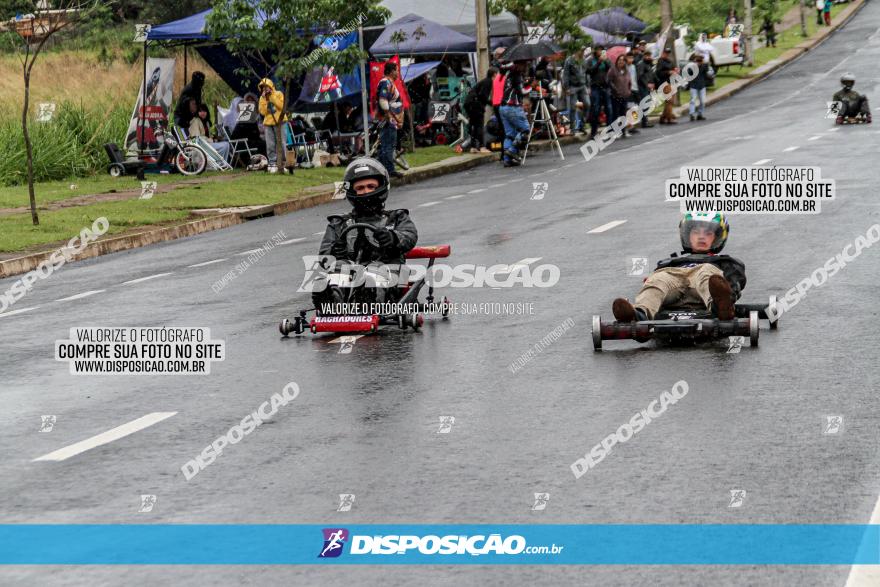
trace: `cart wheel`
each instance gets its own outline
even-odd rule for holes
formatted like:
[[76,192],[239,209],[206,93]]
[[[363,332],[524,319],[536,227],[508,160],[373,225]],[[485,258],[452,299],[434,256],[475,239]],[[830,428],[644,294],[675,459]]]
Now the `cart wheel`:
[[285,318],[280,322],[279,326],[279,330],[283,337],[288,337],[289,333],[293,331],[293,327],[289,319]]
[[595,352],[602,349],[601,322],[601,317],[595,314],[592,319],[592,338]]
[[749,314],[749,329],[750,343],[752,347],[758,347],[759,331],[759,317],[757,311],[751,311]]
[[[770,296],[770,300],[768,308],[772,308],[775,312],[778,308],[778,301],[777,296],[773,295],[774,296]],[[772,318],[770,321],[770,329],[774,330],[778,329],[778,318],[774,320]]]
[[125,174],[125,170],[123,166],[119,164],[111,164],[108,169],[109,176],[116,178],[121,177]]
[[445,318],[449,316],[449,308],[450,302],[448,298],[444,296],[441,301],[441,316]]
[[418,332],[421,328],[424,322],[424,317],[420,314],[410,314],[410,326],[414,331]]
[[302,334],[305,330],[306,324],[306,320],[301,317],[297,317],[294,319],[293,332],[296,334]]
[[181,174],[189,176],[199,175],[204,172],[207,166],[208,157],[204,150],[195,145],[187,145],[182,147],[174,159],[175,165],[177,169]]

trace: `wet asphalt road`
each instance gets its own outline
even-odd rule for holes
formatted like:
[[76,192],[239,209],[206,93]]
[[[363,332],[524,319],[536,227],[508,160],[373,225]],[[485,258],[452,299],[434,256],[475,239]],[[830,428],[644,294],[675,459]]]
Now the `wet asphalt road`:
[[[811,165],[837,181],[837,199],[815,216],[734,216],[726,252],[745,261],[749,281],[742,300],[758,302],[787,290],[880,220],[876,201],[878,125],[835,128],[823,113],[843,71],[856,73],[859,88],[880,105],[876,65],[880,57],[880,5],[871,2],[852,22],[817,49],[758,85],[707,111],[708,122],[652,128],[587,162],[571,146],[564,161],[543,152],[515,171],[490,166],[392,191],[390,206],[408,208],[420,231],[420,244],[452,243],[451,264],[554,263],[562,276],[554,288],[448,288],[441,293],[460,303],[520,303],[533,309],[533,315],[457,315],[445,321],[433,317],[419,334],[392,329],[359,340],[345,355],[332,336],[280,339],[277,320],[308,304],[307,294],[295,293],[303,275],[302,255],[314,254],[328,214],[346,210],[340,203],[67,266],[11,308],[26,312],[0,317],[4,409],[0,417],[0,514],[4,523],[275,523],[310,524],[409,523],[868,523],[880,489],[876,276],[880,270],[880,250],[869,249],[823,286],[810,292],[773,333],[762,328],[760,346],[731,354],[725,341],[688,350],[608,341],[604,353],[592,352],[590,316],[609,316],[613,297],[636,294],[641,278],[626,275],[630,257],[647,257],[652,264],[677,249],[678,206],[663,201],[663,182],[685,165]],[[845,585],[849,567],[209,567],[120,567],[105,568],[20,567],[0,569],[2,584],[297,584],[428,584]],[[213,365],[209,376],[72,376],[54,357],[54,341],[83,326],[205,326],[226,343],[227,359]],[[299,397],[188,483],[179,467],[292,380],[302,388]],[[682,378],[690,394],[583,477],[575,480],[568,465]],[[178,412],[172,418],[62,462],[37,462],[32,459],[153,412]],[[211,285],[279,230],[290,239],[215,294]],[[567,318],[576,325],[513,375],[508,366]],[[843,433],[822,435],[826,415],[843,415]],[[141,493],[158,496],[153,513],[138,513]],[[551,494],[546,511],[531,511],[535,491]],[[341,493],[357,495],[352,511],[336,512]],[[731,489],[747,490],[742,508],[728,508]],[[44,413],[58,417],[51,433],[38,432]],[[456,418],[449,434],[437,434],[441,415]],[[534,182],[547,182],[545,198],[532,200]],[[626,221],[601,233],[588,232],[617,220]],[[56,301],[90,291],[101,292],[70,301]]]

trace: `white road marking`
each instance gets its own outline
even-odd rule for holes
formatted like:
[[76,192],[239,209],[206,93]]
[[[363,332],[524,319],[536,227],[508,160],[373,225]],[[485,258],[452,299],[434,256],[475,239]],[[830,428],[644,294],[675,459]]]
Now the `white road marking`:
[[601,233],[609,230],[617,226],[624,224],[628,220],[615,220],[593,229],[587,232],[591,234]]
[[235,255],[239,256],[247,256],[263,250],[262,248],[257,248],[238,253]]
[[492,189],[498,188],[507,185],[507,183],[505,182],[503,183],[499,183],[490,185],[489,188]]
[[821,135],[816,135],[809,138],[808,141],[812,141],[817,140],[821,138]]
[[0,318],[17,314],[19,314],[33,310],[39,308],[39,306],[34,306],[36,307],[31,307],[0,313]]
[[467,192],[468,194],[472,194],[479,193],[485,191],[486,191],[487,188],[478,188],[480,189],[475,189]]
[[753,166],[763,165],[772,161],[772,159],[762,159],[752,163]]
[[[880,566],[874,565],[852,565],[845,587],[875,587],[880,584]],[[868,524],[873,525],[880,524],[880,498],[878,498]],[[863,541],[862,548],[867,548],[867,546]]]
[[117,440],[160,422],[177,414],[177,412],[154,412],[92,437],[57,450],[37,458],[32,461],[62,461],[91,449]]
[[279,242],[278,245],[285,245],[292,244],[300,242],[307,240],[305,237],[298,237],[300,238],[296,238],[283,241]]
[[439,201],[430,201],[432,202],[427,202],[419,205],[418,207],[429,207],[437,205],[443,203]]
[[565,169],[573,167],[577,164],[574,163],[570,163],[563,166],[564,170]]
[[317,233],[313,233],[312,236],[322,236],[326,233],[324,232],[315,232]]
[[783,148],[783,152],[791,152],[798,149],[800,147],[798,146],[791,146],[784,149]]
[[140,278],[128,281],[121,283],[124,285],[134,284],[162,277],[173,274],[173,272],[168,272],[166,273],[162,273]]
[[225,261],[229,258],[221,258],[223,259],[218,259],[201,263],[190,265],[187,267],[192,268],[193,268],[205,266]]
[[444,198],[444,199],[449,200],[459,199],[465,197],[465,194],[458,194],[460,195],[455,195]]
[[96,294],[105,292],[107,290],[92,290],[94,291],[89,291],[56,300],[58,302],[71,301],[84,298]]
[[834,127],[829,129],[825,132],[835,132],[840,130],[840,128],[838,127]]

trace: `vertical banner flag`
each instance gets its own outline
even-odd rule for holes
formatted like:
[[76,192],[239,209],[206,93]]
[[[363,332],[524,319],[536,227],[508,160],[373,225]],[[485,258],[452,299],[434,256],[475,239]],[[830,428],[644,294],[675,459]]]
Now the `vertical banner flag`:
[[175,64],[175,59],[148,58],[147,63],[146,96],[146,108],[142,104],[144,93],[143,81],[138,93],[136,104],[129,125],[125,141],[125,149],[129,154],[138,152],[140,139],[144,140],[144,148],[147,153],[156,153],[161,146],[159,139],[161,134],[168,126],[168,118],[173,96],[173,87]]

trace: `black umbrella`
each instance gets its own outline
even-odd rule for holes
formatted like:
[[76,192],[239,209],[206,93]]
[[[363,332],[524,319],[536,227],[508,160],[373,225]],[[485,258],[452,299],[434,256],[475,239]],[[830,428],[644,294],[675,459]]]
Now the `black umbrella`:
[[505,61],[519,61],[532,60],[547,56],[553,55],[562,51],[560,47],[551,42],[542,40],[532,44],[520,43],[511,47],[506,50],[501,59]]

